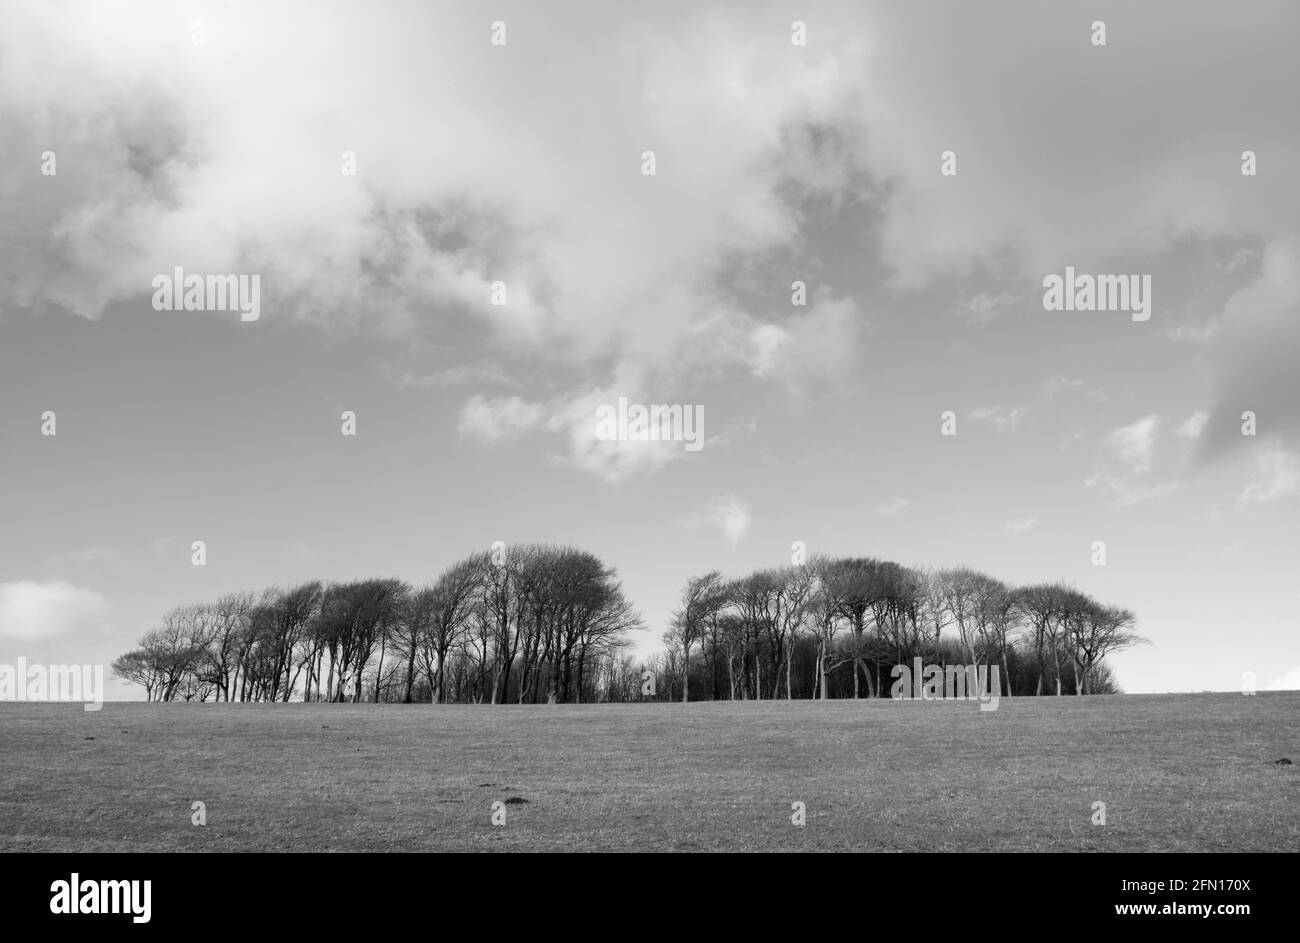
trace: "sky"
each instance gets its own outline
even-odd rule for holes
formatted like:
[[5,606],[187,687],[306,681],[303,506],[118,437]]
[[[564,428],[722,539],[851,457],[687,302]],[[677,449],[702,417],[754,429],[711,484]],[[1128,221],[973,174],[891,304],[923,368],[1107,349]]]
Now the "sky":
[[[0,4],[0,663],[109,664],[173,607],[244,588],[386,575],[426,584],[451,562],[499,541],[579,544],[614,566],[648,626],[638,645],[652,651],[688,577],[716,568],[731,576],[790,562],[792,547],[932,566],[970,565],[1015,584],[1061,580],[1136,613],[1145,644],[1110,660],[1125,692],[1240,690],[1245,671],[1263,688],[1300,688],[1300,530],[1300,124],[1294,114],[1300,8],[1288,3],[595,3],[36,3]],[[595,411],[620,399],[700,409],[703,446],[598,438]],[[259,276],[260,312],[155,309],[154,278],[182,271]],[[1151,312],[1045,310],[1044,278],[1079,273],[1150,276]],[[110,682],[109,698],[143,695]]]

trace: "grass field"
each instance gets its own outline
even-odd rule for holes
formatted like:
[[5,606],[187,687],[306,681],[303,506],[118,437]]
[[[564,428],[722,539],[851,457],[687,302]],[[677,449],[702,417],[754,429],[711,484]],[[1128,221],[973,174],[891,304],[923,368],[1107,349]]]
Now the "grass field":
[[[857,851],[1296,851],[1300,845],[1300,766],[1273,765],[1282,756],[1300,762],[1300,693],[1262,693],[1252,698],[1240,694],[1003,699],[997,711],[981,713],[973,703],[868,701],[542,706],[107,704],[96,714],[77,705],[0,703],[0,851],[852,850]],[[501,828],[492,824],[492,803],[518,797]],[[206,804],[207,825],[191,825],[191,802]],[[1106,803],[1106,826],[1090,824],[1097,801]],[[796,800],[806,805],[806,826],[790,822]]]

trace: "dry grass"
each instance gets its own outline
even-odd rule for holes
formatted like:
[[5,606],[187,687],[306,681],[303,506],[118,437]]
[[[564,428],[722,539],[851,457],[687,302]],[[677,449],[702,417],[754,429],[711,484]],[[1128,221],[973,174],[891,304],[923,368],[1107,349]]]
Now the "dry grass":
[[[74,705],[0,704],[0,850],[60,851],[835,850],[874,851],[1293,851],[1300,846],[1300,766],[1274,766],[1280,756],[1300,761],[1300,693],[1263,693],[1252,698],[1232,694],[1018,699],[983,714],[971,703],[864,701],[476,707],[413,705],[185,705],[109,704],[95,714]],[[507,806],[505,827],[491,825],[492,802],[512,797],[528,800]],[[191,825],[191,802],[206,802],[207,826]],[[1095,801],[1106,802],[1107,826],[1090,824]],[[806,803],[807,826],[791,825],[794,801]]]

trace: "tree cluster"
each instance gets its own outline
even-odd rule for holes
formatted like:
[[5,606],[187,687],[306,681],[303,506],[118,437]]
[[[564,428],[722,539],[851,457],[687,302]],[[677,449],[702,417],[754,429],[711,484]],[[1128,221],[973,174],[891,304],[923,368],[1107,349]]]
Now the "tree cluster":
[[640,683],[627,652],[629,632],[642,627],[613,570],[589,553],[570,547],[523,544],[475,554],[448,567],[431,585],[414,587],[395,579],[371,579],[327,585],[317,581],[259,592],[232,592],[211,603],[178,607],[164,615],[161,626],[145,634],[138,648],[114,661],[114,674],[143,687],[149,700],[312,701],[558,702],[631,699]]
[[928,664],[1000,665],[1003,696],[1111,692],[1115,688],[1104,663],[1105,656],[1143,641],[1134,633],[1135,617],[1129,610],[1106,605],[1071,587],[1059,583],[1013,587],[971,568],[918,569],[879,559],[814,557],[805,563],[758,571],[732,580],[715,571],[688,580],[665,637],[666,650],[654,667],[665,676],[671,696],[740,699],[862,697],[886,696],[891,667],[920,657]]

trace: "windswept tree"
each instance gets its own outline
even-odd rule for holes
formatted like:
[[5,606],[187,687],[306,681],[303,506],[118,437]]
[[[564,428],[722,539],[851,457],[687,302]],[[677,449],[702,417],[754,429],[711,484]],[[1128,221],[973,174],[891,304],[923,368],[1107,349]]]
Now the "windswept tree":
[[192,671],[199,659],[201,647],[195,640],[195,626],[198,619],[198,606],[179,606],[164,614],[161,627],[146,634],[142,639],[141,648],[152,667],[159,701],[171,701],[186,675]]
[[582,699],[587,673],[588,658],[598,659],[606,652],[619,652],[626,645],[629,633],[644,630],[642,618],[625,594],[614,569],[604,569],[601,578],[601,588],[598,598],[599,604],[586,610],[577,624],[578,630],[578,647],[575,658],[576,666],[575,689],[578,701]]
[[918,600],[920,613],[920,620],[928,636],[929,646],[937,652],[942,640],[943,629],[952,624],[953,615],[946,592],[943,575],[938,571],[927,569],[919,572]]
[[1076,695],[1092,693],[1091,680],[1101,662],[1108,654],[1147,642],[1133,631],[1136,620],[1134,614],[1129,610],[1093,602],[1071,613],[1068,621],[1070,641],[1076,672]]
[[701,576],[691,578],[683,589],[679,608],[673,612],[671,632],[682,648],[684,678],[682,699],[684,703],[689,701],[689,660],[691,647],[703,639],[706,628],[711,626],[715,628],[718,617],[727,604],[724,582],[719,571],[715,570]]
[[776,607],[768,624],[769,643],[774,653],[774,663],[779,676],[784,669],[787,700],[793,700],[792,680],[795,649],[812,614],[811,609],[818,584],[818,574],[813,568],[805,564],[787,566],[775,571],[779,592],[775,598]]
[[867,673],[864,660],[864,637],[867,615],[876,601],[879,589],[878,578],[879,561],[867,558],[846,558],[831,561],[828,565],[825,578],[830,593],[840,614],[847,620],[852,635],[853,669],[853,695],[855,699],[860,697],[859,673],[866,675],[872,696],[875,692],[874,676]]
[[942,582],[943,599],[957,629],[959,643],[972,663],[978,664],[981,635],[983,598],[996,587],[993,579],[968,567],[960,567],[939,572],[939,578]]
[[[803,565],[766,568],[728,579],[716,570],[688,579],[664,636],[666,650],[639,661],[627,652],[632,634],[645,628],[612,567],[580,548],[547,544],[500,545],[450,564],[431,583],[414,590],[398,579],[371,579],[325,585],[313,581],[257,593],[230,592],[213,602],[175,607],[112,667],[117,676],[142,687],[150,700],[357,701],[539,703],[664,699],[700,697],[750,699],[805,697],[878,697],[886,690],[881,671],[915,657],[1000,665],[1007,697],[1044,693],[1050,673],[1057,697],[1070,688],[1063,675],[1073,666],[1073,691],[1080,695],[1116,691],[1107,656],[1144,641],[1135,634],[1135,616],[1063,584],[1038,584],[1016,589],[968,567],[942,570],[919,569],[876,558],[815,556]],[[648,667],[656,672],[657,695],[641,675]],[[852,681],[836,669],[851,667]]]
[[1001,664],[1006,697],[1012,697],[1011,679],[1007,655],[1020,624],[1021,613],[1013,590],[1001,581],[990,578],[981,584],[979,594],[979,610],[977,620],[989,655],[998,659]]
[[407,586],[397,579],[371,579],[330,586],[322,597],[320,619],[330,662],[330,685],[334,685],[334,676],[337,671],[337,688],[333,690],[332,700],[344,701],[350,693],[353,701],[361,701],[363,674],[381,640],[401,617]]
[[809,627],[817,643],[814,673],[815,696],[824,701],[829,698],[829,676],[831,671],[841,663],[833,660],[834,642],[840,627],[841,613],[828,578],[828,572],[831,562],[827,557],[815,556],[807,564],[813,576],[813,586],[806,608]]
[[1059,584],[1040,583],[1018,588],[1014,594],[1015,600],[1028,625],[1037,667],[1037,681],[1035,695],[1042,696],[1044,687],[1043,673],[1046,666],[1046,654],[1050,645],[1056,668],[1056,695],[1060,695],[1058,640],[1061,626],[1066,615],[1066,601],[1071,590]]
[[148,701],[153,701],[155,696],[162,688],[163,677],[149,651],[142,648],[127,653],[114,660],[111,666],[112,673],[115,677],[143,687]]
[[[476,595],[479,591],[489,560],[485,552],[458,562],[444,570],[432,586],[415,594],[412,608],[417,624],[416,638],[422,667],[429,679],[432,699],[439,704],[447,701],[445,684],[447,659],[453,648],[460,643],[467,633],[475,612]],[[411,691],[409,680],[405,700],[410,703]],[[414,661],[408,667],[414,675]]]
[[241,639],[247,631],[249,618],[254,600],[253,593],[245,591],[226,593],[209,606],[210,632],[202,665],[203,677],[215,686],[218,699],[231,700],[231,693],[239,668],[239,653],[241,646]]

